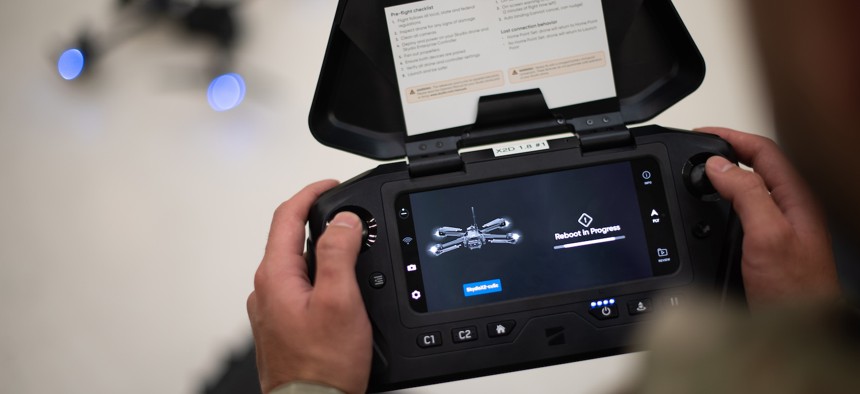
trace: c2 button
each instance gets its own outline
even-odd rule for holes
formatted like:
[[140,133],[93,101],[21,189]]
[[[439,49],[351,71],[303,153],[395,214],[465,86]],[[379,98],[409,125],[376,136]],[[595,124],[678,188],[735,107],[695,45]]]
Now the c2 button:
[[478,339],[477,328],[478,327],[472,326],[468,327],[458,328],[452,330],[452,337],[454,343],[459,343],[477,340]]

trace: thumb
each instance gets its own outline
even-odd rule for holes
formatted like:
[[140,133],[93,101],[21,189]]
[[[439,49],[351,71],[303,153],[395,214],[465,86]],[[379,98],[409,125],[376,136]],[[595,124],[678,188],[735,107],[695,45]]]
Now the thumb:
[[731,202],[743,225],[745,232],[764,230],[778,222],[785,220],[783,214],[773,200],[762,178],[756,173],[743,170],[733,163],[720,156],[713,156],[706,162],[706,173],[714,187],[723,198]]
[[334,217],[319,240],[316,251],[317,267],[315,287],[318,291],[333,291],[344,295],[349,288],[358,291],[354,269],[357,257],[361,247],[362,231],[361,219],[353,213],[347,212],[341,212]]

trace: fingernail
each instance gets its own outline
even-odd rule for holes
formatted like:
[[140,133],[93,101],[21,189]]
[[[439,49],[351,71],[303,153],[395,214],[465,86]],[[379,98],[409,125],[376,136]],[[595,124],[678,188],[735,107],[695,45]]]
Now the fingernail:
[[721,156],[713,156],[707,160],[706,166],[711,168],[711,170],[719,173],[723,173],[728,171],[732,169],[735,165],[731,162],[725,158]]
[[360,220],[357,215],[349,212],[341,212],[336,215],[329,225],[332,226],[336,226],[348,228],[355,228],[360,225]]

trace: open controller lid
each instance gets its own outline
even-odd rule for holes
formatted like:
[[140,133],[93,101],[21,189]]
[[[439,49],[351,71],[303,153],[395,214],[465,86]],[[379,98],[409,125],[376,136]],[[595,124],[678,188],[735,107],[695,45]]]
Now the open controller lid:
[[[399,159],[407,156],[407,144],[453,137],[459,147],[478,145],[558,133],[558,125],[581,132],[587,129],[597,129],[604,123],[635,124],[649,120],[696,90],[704,79],[705,67],[703,59],[670,0],[602,0],[602,35],[609,52],[606,64],[611,66],[610,85],[614,78],[614,96],[551,108],[540,91],[548,87],[517,90],[518,86],[529,87],[525,82],[501,94],[485,89],[474,94],[481,95],[472,121],[415,133],[407,133],[406,95],[418,91],[451,96],[457,93],[441,91],[427,83],[410,87],[409,74],[432,74],[432,68],[418,60],[433,57],[432,45],[421,45],[420,37],[434,34],[441,40],[469,33],[469,6],[463,8],[462,26],[454,33],[433,30],[433,25],[444,30],[444,21],[456,21],[456,17],[443,18],[437,13],[454,0],[340,0],[310,113],[309,124],[314,137],[325,145],[378,160]],[[545,32],[569,32],[574,28],[564,21],[552,21],[545,16],[536,23],[534,17],[544,14],[536,4],[555,11],[559,5],[599,7],[596,0],[521,1],[502,0],[510,17],[498,17],[499,23],[491,30],[505,44],[497,45],[504,50],[528,43],[527,30]],[[511,66],[500,70],[498,76],[484,73],[451,89],[469,90],[469,86],[511,83],[521,70],[524,79],[536,68]],[[539,65],[544,73],[564,67],[579,67],[595,60],[565,57],[565,62]],[[429,119],[446,119],[459,111],[439,111]],[[481,7],[492,2],[481,0],[470,0],[458,4]],[[405,35],[413,46],[400,51],[399,39]],[[395,50],[402,66],[404,57],[414,56],[411,63],[401,68],[395,61]],[[447,108],[462,108],[461,104],[453,103]],[[582,85],[568,85],[572,92]],[[438,49],[438,59],[446,60]],[[450,70],[459,66],[452,61]],[[400,77],[407,86],[400,87]],[[478,35],[480,28],[470,31]]]

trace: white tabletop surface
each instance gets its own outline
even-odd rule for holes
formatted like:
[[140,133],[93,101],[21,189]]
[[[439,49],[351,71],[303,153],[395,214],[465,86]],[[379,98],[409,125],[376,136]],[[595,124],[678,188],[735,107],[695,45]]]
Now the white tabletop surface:
[[[142,34],[104,57],[92,79],[70,84],[57,76],[53,57],[84,23],[102,27],[116,1],[102,0],[0,2],[0,208],[0,393],[194,393],[218,370],[227,354],[244,348],[250,335],[244,303],[252,287],[252,276],[261,257],[273,208],[307,183],[324,177],[344,180],[376,165],[373,161],[324,147],[311,138],[306,119],[336,4],[334,0],[248,0],[239,13],[246,33],[238,52],[237,68],[248,81],[248,98],[239,108],[219,114],[210,109],[205,99],[206,80],[188,78],[207,66],[208,49],[162,26]],[[676,5],[708,62],[708,74],[701,89],[654,121],[681,129],[718,124],[770,135],[773,126],[764,103],[753,49],[740,0],[677,0]],[[606,392],[619,387],[635,372],[642,355],[626,355],[428,387],[413,392]]]

